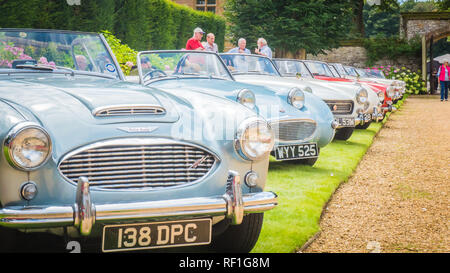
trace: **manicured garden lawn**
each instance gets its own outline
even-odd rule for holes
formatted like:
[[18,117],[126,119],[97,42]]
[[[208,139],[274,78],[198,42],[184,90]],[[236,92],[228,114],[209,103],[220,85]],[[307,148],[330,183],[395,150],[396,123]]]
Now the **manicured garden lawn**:
[[319,220],[322,209],[340,183],[348,180],[372,142],[375,135],[381,128],[381,123],[373,124],[366,130],[356,130],[348,141],[334,141],[321,150],[320,157],[314,167],[297,165],[291,163],[271,161],[269,169],[268,180],[265,190],[276,192],[279,196],[279,204],[277,208],[265,213],[262,232],[256,245],[252,252],[259,253],[265,252],[276,253],[286,253],[293,252],[300,247],[319,230]]
[[319,230],[319,220],[323,207],[341,182],[348,180],[372,142],[375,135],[382,127],[382,123],[372,123],[367,130],[355,130],[351,138],[346,141],[336,140],[322,149],[319,159],[314,167],[297,165],[291,163],[271,161],[270,165],[266,190],[277,192],[279,203],[277,208],[265,213],[263,229],[256,245],[252,252],[257,253],[285,253],[294,252]]
[[[372,123],[367,130],[355,130],[350,139],[346,141],[335,140],[320,151],[320,156],[314,167],[298,165],[287,162],[276,162],[271,158],[267,182],[265,190],[277,192],[279,204],[275,209],[265,213],[263,227],[258,241],[252,252],[257,253],[288,253],[295,252],[319,230],[319,220],[323,208],[340,183],[347,181],[372,143],[375,136],[391,113],[388,113],[383,123]],[[399,108],[403,103],[403,99],[396,104]]]

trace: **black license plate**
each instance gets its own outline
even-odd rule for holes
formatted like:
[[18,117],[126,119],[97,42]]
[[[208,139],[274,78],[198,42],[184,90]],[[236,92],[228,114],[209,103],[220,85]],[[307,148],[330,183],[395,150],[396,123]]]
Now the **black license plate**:
[[166,222],[114,225],[104,226],[103,232],[102,247],[103,252],[123,251],[144,249],[161,248],[184,246],[209,244],[211,241],[211,219],[201,219],[199,220],[185,220]]
[[340,127],[355,127],[355,119],[353,118],[338,118],[337,120]]
[[291,160],[296,159],[313,158],[318,157],[318,148],[316,143],[309,143],[307,144],[293,145],[289,145],[279,146],[275,147],[275,156],[276,160]]

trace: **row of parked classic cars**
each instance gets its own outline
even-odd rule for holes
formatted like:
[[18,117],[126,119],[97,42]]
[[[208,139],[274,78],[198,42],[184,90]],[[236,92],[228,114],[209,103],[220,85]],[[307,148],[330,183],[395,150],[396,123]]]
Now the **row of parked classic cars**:
[[0,29],[0,136],[3,152],[0,159],[0,247],[4,252],[20,248],[19,239],[24,233],[39,234],[43,232],[58,235],[68,241],[82,238],[104,252],[201,245],[209,245],[217,252],[249,252],[258,239],[264,212],[275,208],[278,203],[276,193],[264,191],[270,156],[275,160],[314,165],[320,154],[320,150],[334,139],[347,140],[356,128],[367,128],[370,123],[382,120],[386,112],[395,110],[392,104],[403,96],[405,83],[387,79],[375,72],[312,60],[271,59],[258,55],[234,54],[179,50],[139,51],[135,76],[126,77],[102,34],[66,31],[22,29]]

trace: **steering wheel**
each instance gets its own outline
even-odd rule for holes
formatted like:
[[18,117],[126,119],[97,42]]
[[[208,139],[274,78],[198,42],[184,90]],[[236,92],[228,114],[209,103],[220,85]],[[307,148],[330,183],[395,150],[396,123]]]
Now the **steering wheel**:
[[144,81],[146,78],[150,78],[148,80],[152,79],[153,78],[164,76],[167,77],[167,74],[163,71],[159,69],[154,69],[146,73],[143,77]]

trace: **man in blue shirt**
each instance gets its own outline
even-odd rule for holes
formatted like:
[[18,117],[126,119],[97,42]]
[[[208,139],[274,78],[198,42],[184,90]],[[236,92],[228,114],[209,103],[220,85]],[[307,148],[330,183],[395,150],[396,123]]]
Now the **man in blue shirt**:
[[234,53],[247,54],[251,54],[250,50],[246,48],[246,40],[244,38],[240,38],[238,41],[238,47],[236,47],[228,51],[228,53]]
[[261,55],[266,56],[270,58],[272,58],[272,51],[269,46],[268,48],[267,41],[263,38],[259,38],[257,42],[258,47],[259,48],[255,49],[255,53]]

